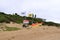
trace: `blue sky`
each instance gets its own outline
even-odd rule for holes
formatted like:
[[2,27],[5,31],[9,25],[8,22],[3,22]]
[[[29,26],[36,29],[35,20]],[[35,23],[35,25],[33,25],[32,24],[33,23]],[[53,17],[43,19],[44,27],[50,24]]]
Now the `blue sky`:
[[10,14],[17,13],[20,15],[21,15],[21,12],[25,12],[26,14],[26,15],[30,12],[36,14],[37,16],[37,17],[46,19],[47,21],[51,21],[55,22],[60,23],[60,0],[0,0],[0,12],[4,12],[8,14],[12,13]]

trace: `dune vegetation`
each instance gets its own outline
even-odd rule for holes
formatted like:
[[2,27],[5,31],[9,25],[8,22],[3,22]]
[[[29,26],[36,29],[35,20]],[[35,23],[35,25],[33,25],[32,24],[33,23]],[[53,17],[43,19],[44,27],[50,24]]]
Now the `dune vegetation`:
[[59,27],[60,25],[60,24],[52,22],[46,22],[46,19],[40,18],[33,18],[24,16],[21,16],[16,13],[14,14],[9,14],[2,12],[0,12],[0,23],[7,23],[14,22],[19,24],[23,22],[24,18],[26,17],[26,19],[30,20],[30,23],[28,24],[31,24],[32,19],[34,23],[38,22],[40,22],[38,23],[43,22],[43,25],[54,26],[55,26]]

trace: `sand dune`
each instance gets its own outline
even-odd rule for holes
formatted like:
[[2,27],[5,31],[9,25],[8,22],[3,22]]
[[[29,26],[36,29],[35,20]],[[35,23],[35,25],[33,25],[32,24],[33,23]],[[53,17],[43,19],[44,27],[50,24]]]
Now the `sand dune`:
[[[20,29],[22,30],[14,31],[4,31],[6,32],[1,31],[0,34],[0,40],[60,40],[60,29],[55,27],[49,26],[40,26],[42,27],[34,28],[27,29],[25,28]],[[11,26],[12,26],[12,25],[11,24]],[[20,26],[19,25],[19,27],[20,27]]]

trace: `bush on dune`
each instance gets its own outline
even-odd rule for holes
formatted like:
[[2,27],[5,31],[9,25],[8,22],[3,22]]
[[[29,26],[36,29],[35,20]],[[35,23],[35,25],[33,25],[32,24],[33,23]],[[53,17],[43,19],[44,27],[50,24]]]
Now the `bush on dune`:
[[30,19],[30,23],[28,24],[32,24],[32,20],[34,23],[40,22],[38,23],[43,22],[44,24],[42,25],[54,26],[60,27],[60,24],[52,22],[45,22],[47,21],[42,18],[36,18],[28,17],[24,16],[24,17],[21,16],[16,13],[11,15],[12,14],[7,14],[3,12],[0,12],[0,23],[6,22],[7,23],[13,22],[18,23],[23,23],[24,18],[28,19],[29,21]]

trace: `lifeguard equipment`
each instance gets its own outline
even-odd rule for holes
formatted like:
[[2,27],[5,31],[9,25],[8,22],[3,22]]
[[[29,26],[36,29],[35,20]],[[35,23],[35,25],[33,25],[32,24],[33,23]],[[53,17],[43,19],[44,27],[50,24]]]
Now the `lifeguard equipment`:
[[31,24],[32,28],[36,28],[40,26],[36,23],[34,23],[32,25]]
[[40,26],[44,23],[40,22],[42,23],[33,23],[32,26],[31,24],[32,28],[42,27]]

